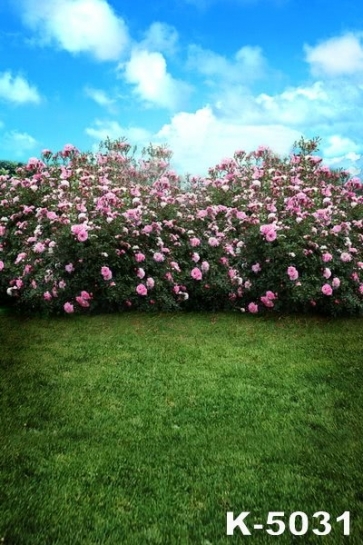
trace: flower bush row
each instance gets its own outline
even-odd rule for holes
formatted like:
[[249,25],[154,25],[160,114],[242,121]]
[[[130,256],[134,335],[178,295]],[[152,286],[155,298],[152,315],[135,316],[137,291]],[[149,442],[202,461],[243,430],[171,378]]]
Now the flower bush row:
[[152,309],[169,310],[184,309],[213,310],[235,308],[252,314],[266,311],[295,312],[314,310],[332,315],[361,313],[363,309],[363,199],[361,182],[344,171],[330,170],[316,154],[317,141],[300,141],[288,157],[282,159],[263,146],[251,153],[239,151],[210,170],[207,178],[193,177],[184,182],[169,166],[170,150],[151,146],[138,161],[127,142],[108,140],[101,145],[99,154],[82,153],[69,144],[59,153],[43,150],[41,159],[33,158],[13,176],[0,175],[0,292],[2,300],[10,300],[26,311],[45,311],[50,313],[109,312],[130,309]]

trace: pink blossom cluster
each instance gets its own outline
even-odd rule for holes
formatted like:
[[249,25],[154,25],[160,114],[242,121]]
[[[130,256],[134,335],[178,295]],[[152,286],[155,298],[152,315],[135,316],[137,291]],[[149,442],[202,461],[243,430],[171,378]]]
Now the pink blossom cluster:
[[137,159],[130,154],[131,146],[124,141],[107,142],[98,154],[83,154],[69,144],[57,155],[45,149],[42,159],[31,158],[16,177],[0,176],[0,290],[21,305],[70,313],[97,309],[116,310],[131,308],[236,308],[253,314],[271,309],[300,311],[311,308],[332,314],[346,308],[363,311],[363,194],[360,180],[345,173],[328,169],[319,158],[305,151],[314,149],[313,143],[302,144],[302,151],[283,160],[264,147],[250,154],[240,151],[210,170],[207,178],[191,177],[188,184],[169,168],[170,151],[162,147],[154,148],[149,158]]

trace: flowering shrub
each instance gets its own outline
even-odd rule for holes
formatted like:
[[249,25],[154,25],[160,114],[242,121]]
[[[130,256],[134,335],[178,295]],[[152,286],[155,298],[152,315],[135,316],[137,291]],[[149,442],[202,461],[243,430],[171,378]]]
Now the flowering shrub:
[[33,158],[13,176],[0,175],[0,298],[9,297],[24,310],[64,313],[134,309],[221,309],[236,308],[253,314],[271,310],[294,312],[313,310],[333,315],[360,313],[363,309],[363,205],[362,186],[358,178],[350,178],[347,172],[329,170],[313,152],[317,147],[317,141],[300,141],[290,157],[281,159],[265,147],[248,154],[240,150],[210,170],[207,178],[191,178],[184,186],[176,173],[169,169],[170,151],[161,147],[150,147],[140,160],[136,160],[129,144],[122,140],[112,142],[107,140],[97,154],[81,153],[70,144],[56,154],[44,149],[41,159]]

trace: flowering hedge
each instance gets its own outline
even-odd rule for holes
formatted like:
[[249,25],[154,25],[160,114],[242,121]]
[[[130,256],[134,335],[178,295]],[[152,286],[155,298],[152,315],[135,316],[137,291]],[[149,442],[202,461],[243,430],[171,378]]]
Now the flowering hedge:
[[316,155],[317,141],[299,141],[297,150],[286,158],[280,158],[263,146],[249,154],[241,151],[210,170],[207,178],[190,178],[184,186],[177,174],[169,169],[170,150],[160,147],[150,147],[140,160],[136,160],[129,144],[122,140],[113,142],[106,140],[96,154],[82,153],[69,144],[59,153],[43,150],[41,159],[31,158],[26,166],[17,170],[16,176],[0,175],[0,298],[12,300],[24,311],[46,311],[50,313],[65,313],[98,311],[107,312],[128,309],[222,309],[235,308],[252,313],[266,311],[299,312],[313,310],[332,315],[361,313],[363,309],[363,199],[361,182],[344,171],[331,171]]

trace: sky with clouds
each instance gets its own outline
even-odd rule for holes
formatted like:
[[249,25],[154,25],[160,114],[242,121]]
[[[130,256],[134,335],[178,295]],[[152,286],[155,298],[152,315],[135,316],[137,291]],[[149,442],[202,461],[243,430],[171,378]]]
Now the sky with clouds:
[[67,143],[73,144],[83,151],[96,150],[101,139],[125,137],[140,149],[150,143],[167,144],[173,151],[173,167],[181,174],[205,174],[208,168],[241,149],[250,151],[264,144],[283,156],[290,152],[293,143],[301,137],[321,137],[321,153],[326,163],[336,167],[344,167],[359,175],[363,165],[363,4],[356,0],[126,0],[0,0],[0,159],[25,161],[31,156],[39,156],[43,148],[59,151]]

